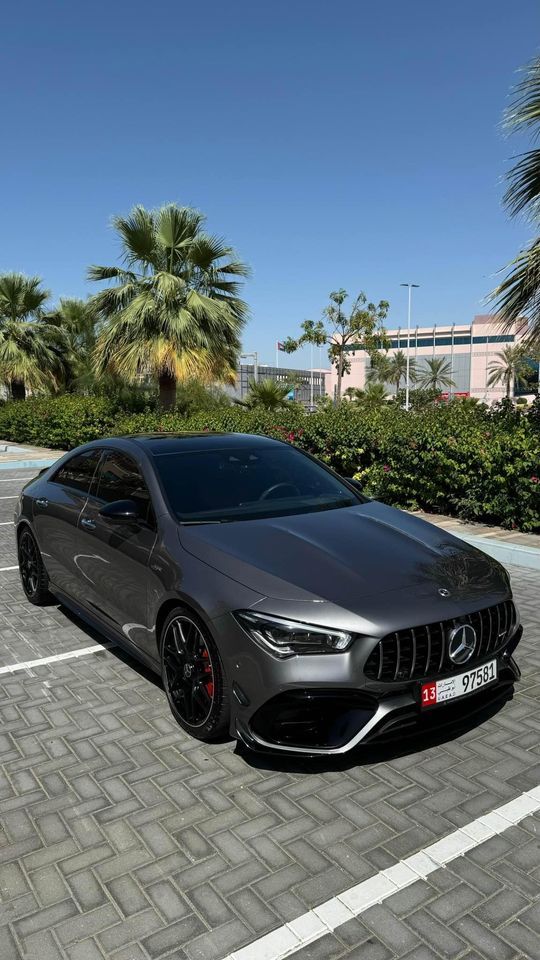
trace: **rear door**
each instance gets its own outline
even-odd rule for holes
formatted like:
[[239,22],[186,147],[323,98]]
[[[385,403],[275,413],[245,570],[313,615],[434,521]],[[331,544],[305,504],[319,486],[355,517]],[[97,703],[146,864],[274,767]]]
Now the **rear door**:
[[[148,488],[138,465],[132,457],[120,451],[107,450],[102,459],[97,480],[79,518],[78,545],[79,560],[78,565],[86,581],[87,600],[98,614],[121,630],[125,637],[155,658],[155,643],[152,627],[148,622],[147,600],[149,581],[153,576],[149,570],[149,561],[157,536],[156,522]],[[133,499],[139,508],[140,520],[128,525],[110,523],[100,516],[99,511],[105,504],[124,499]]]
[[84,592],[83,579],[78,568],[77,553],[77,530],[79,516],[85,504],[101,455],[101,449],[94,448],[74,455],[55,472],[47,483],[42,484],[38,495],[33,502],[34,529],[50,580],[66,593],[78,600]]

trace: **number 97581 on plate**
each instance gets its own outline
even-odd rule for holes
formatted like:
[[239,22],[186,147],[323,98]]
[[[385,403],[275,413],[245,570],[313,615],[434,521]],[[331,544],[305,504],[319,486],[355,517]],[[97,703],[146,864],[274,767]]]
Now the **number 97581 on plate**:
[[497,661],[494,659],[471,670],[435,681],[428,682],[421,686],[421,704],[423,708],[437,705],[472,693],[496,681],[498,676]]

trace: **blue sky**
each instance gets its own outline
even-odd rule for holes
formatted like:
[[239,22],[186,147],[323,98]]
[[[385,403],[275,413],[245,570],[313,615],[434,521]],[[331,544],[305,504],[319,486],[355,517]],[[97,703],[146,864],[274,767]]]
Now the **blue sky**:
[[[451,5],[425,0],[370,2],[366,0],[235,0],[194,5],[176,0],[115,0],[81,3],[32,0],[4,6],[0,83],[4,138],[0,158],[0,271],[13,269],[42,276],[55,297],[88,294],[87,264],[115,262],[119,250],[109,220],[138,202],[151,207],[170,200],[195,206],[207,213],[209,229],[227,237],[254,271],[245,293],[253,314],[243,341],[246,350],[258,349],[262,361],[273,361],[275,340],[297,332],[303,318],[318,318],[330,291],[341,287],[391,301],[389,324],[406,323],[406,292],[398,286],[404,279],[416,282],[413,323],[468,322],[494,283],[494,275],[527,239],[530,227],[509,221],[501,207],[502,175],[524,143],[501,135],[500,118],[518,68],[539,52],[540,9],[537,1],[455,0]],[[306,352],[287,357],[287,365],[302,365]]]

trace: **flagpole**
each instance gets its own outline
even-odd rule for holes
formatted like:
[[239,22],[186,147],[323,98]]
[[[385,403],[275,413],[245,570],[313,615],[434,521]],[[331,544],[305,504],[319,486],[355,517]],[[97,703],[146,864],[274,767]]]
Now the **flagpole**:
[[276,357],[276,368],[279,369],[279,356],[278,341],[276,341],[276,351],[275,349]]
[[310,373],[310,409],[313,409],[313,402],[314,398],[313,394],[314,392],[313,369],[313,342],[310,345],[310,368],[311,366]]

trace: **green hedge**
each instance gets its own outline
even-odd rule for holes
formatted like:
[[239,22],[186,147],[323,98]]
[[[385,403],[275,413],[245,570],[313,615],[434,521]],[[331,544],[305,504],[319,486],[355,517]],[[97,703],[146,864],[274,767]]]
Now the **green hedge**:
[[68,449],[95,437],[135,432],[191,430],[235,430],[284,438],[317,455],[340,473],[361,478],[368,493],[398,506],[451,514],[526,531],[540,531],[540,418],[537,410],[530,414],[505,411],[491,412],[482,407],[469,407],[457,401],[408,414],[393,405],[368,414],[349,404],[307,415],[300,408],[275,412],[249,410],[232,406],[183,416],[151,410],[130,414],[115,400],[69,396],[4,404],[0,409],[0,439],[64,449]]

